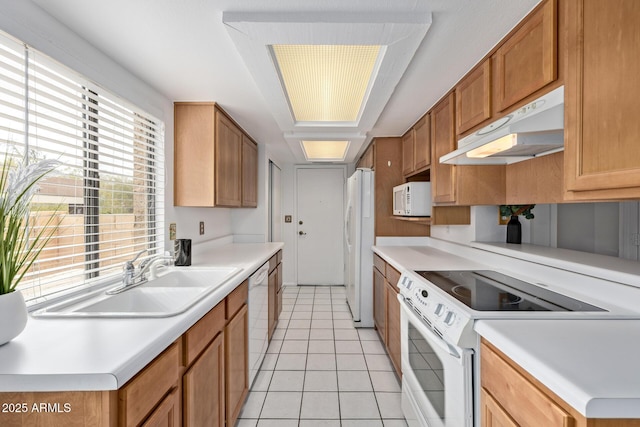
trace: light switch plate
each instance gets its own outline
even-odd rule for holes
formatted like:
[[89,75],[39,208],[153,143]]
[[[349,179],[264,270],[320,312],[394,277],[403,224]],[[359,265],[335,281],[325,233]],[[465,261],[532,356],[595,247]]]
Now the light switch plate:
[[199,233],[200,235],[204,235],[205,231],[204,221],[200,221],[199,226]]

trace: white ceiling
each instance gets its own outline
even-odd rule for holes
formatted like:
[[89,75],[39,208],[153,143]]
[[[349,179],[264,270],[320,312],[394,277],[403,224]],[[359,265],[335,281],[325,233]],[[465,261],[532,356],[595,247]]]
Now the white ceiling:
[[[305,158],[291,134],[292,130],[283,124],[282,113],[274,99],[247,63],[246,52],[238,49],[223,21],[223,12],[237,16],[256,14],[313,16],[337,16],[349,14],[376,16],[423,16],[431,13],[431,25],[396,86],[391,82],[389,99],[376,107],[374,116],[366,118],[360,127],[351,130],[352,141],[346,161],[351,162],[358,157],[372,137],[401,135],[447,91],[541,0],[196,0],[32,0],[39,6],[80,36],[173,101],[216,101],[257,140],[268,145],[273,157],[281,162],[305,163]],[[321,137],[322,130],[314,129],[313,137]]]

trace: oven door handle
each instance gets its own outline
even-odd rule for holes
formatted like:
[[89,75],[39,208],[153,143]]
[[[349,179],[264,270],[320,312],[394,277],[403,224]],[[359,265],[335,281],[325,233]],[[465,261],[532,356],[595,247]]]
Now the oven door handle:
[[420,326],[419,331],[435,344],[455,358],[460,359],[461,357],[460,353],[455,346],[448,343],[443,339],[434,333],[415,312],[414,310],[405,299],[405,298],[402,294],[398,294],[397,298],[406,315],[409,317],[412,324]]

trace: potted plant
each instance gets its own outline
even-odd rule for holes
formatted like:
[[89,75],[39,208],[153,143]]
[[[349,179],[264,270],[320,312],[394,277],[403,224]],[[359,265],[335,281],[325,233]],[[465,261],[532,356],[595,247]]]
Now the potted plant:
[[518,215],[522,215],[527,219],[533,219],[535,215],[531,212],[535,205],[536,204],[530,204],[526,205],[500,205],[500,215],[503,217],[511,217],[507,225],[507,235],[506,242],[520,244],[521,242],[521,225],[518,219]]
[[[30,164],[15,164],[10,155],[5,154],[2,170],[0,174],[0,220],[3,225],[2,237],[0,241],[0,346],[19,335],[27,324],[27,311],[25,302],[21,292],[16,291],[16,287],[34,262],[55,230],[45,226],[35,233],[29,231],[28,223],[31,200],[36,190],[36,183],[57,166],[58,162],[54,160],[43,160]],[[51,219],[45,225],[50,225]]]

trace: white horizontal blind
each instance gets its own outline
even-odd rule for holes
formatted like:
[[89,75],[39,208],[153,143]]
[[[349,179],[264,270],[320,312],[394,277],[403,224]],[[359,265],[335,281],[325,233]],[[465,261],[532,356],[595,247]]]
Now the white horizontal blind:
[[19,286],[27,300],[37,301],[82,286],[86,286],[121,274],[124,262],[133,258],[140,251],[147,250],[147,257],[163,251],[164,197],[164,127],[163,123],[28,46],[26,50],[26,133],[20,141],[11,141],[16,150],[27,153],[30,161],[46,158],[60,160],[60,166],[40,183],[32,208],[30,226],[34,234],[53,216],[57,230]]

